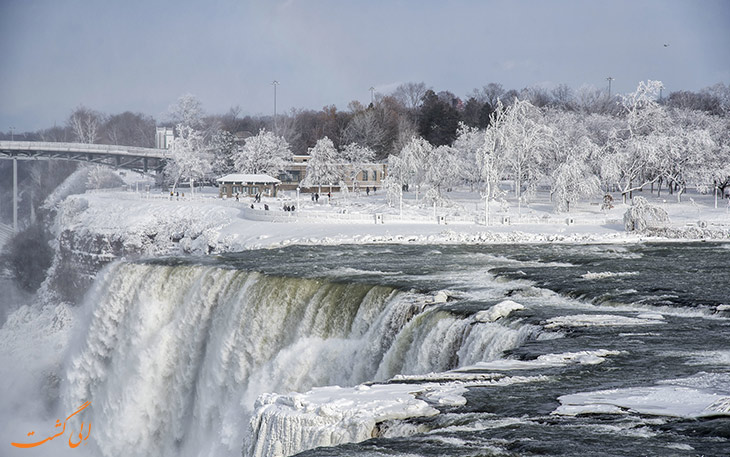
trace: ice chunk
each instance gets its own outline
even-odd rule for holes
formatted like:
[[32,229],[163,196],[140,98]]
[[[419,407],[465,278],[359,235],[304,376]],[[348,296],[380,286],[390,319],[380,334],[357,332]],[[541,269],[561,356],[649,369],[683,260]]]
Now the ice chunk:
[[514,311],[525,309],[523,305],[511,300],[505,300],[491,307],[490,309],[477,312],[474,317],[477,322],[493,322],[501,318],[506,318]]
[[351,442],[359,442],[377,435],[377,424],[385,421],[435,415],[439,412],[423,400],[417,398],[417,394],[425,394],[437,403],[446,404],[463,404],[458,398],[460,392],[453,389],[443,392],[424,386],[404,384],[388,384],[345,388],[334,386],[316,388],[304,394],[294,393],[287,395],[265,394],[259,397],[251,423],[252,435],[248,454],[255,457],[270,456],[287,456],[320,446],[331,446]]

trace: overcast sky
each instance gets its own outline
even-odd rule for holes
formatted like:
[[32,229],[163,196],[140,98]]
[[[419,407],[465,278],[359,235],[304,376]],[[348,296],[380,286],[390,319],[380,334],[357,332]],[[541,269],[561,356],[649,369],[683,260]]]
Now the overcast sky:
[[562,82],[574,88],[584,85],[606,88],[608,75],[613,77],[613,92],[630,92],[643,79],[661,79],[667,91],[700,89],[719,82],[730,84],[730,0],[525,1],[337,0],[198,0],[0,0],[0,131],[23,131],[63,124],[73,108],[80,104],[107,113],[137,110],[165,121],[167,109],[181,94],[192,93],[200,99],[207,113],[222,113],[239,104],[244,114],[271,114],[273,110],[273,80],[278,79],[277,112],[298,108],[320,109],[331,103],[344,110],[351,99],[369,103],[371,85],[385,94],[404,81],[424,82],[436,90],[450,90],[460,97],[490,82],[501,83],[506,89],[540,85],[551,87]]

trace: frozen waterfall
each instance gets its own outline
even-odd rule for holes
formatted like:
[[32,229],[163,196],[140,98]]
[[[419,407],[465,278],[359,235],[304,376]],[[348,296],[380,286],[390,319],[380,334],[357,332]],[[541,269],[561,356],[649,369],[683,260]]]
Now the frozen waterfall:
[[385,381],[398,374],[416,374],[441,371],[498,357],[503,351],[519,345],[530,333],[520,328],[480,322],[471,317],[456,316],[429,303],[426,295],[386,286],[269,276],[254,272],[199,265],[170,265],[122,262],[110,266],[98,278],[86,298],[75,334],[79,335],[67,364],[62,396],[69,407],[91,399],[95,440],[103,456],[241,455],[248,437],[248,425],[257,396],[267,392],[285,393],[330,385],[353,386],[366,381]]

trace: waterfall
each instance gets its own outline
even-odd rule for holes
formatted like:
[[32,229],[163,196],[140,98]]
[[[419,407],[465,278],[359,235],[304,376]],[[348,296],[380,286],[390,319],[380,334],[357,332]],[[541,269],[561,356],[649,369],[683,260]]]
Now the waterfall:
[[386,380],[397,374],[417,374],[448,369],[498,357],[505,350],[516,346],[528,336],[523,327],[514,329],[494,323],[478,323],[468,317],[459,317],[428,304],[426,295],[385,286],[264,275],[260,273],[199,265],[167,265],[119,262],[101,273],[84,301],[76,334],[81,335],[70,351],[62,394],[67,407],[90,401],[96,446],[102,456],[240,455],[255,399],[263,392],[303,391],[315,386],[333,385],[352,386],[369,380]]

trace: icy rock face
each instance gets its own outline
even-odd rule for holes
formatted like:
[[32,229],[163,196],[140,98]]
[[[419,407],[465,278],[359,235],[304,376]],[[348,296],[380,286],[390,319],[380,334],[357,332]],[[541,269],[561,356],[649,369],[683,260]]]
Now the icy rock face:
[[220,234],[217,228],[229,222],[234,214],[225,208],[204,208],[192,202],[185,206],[164,200],[147,201],[134,194],[120,194],[120,198],[113,202],[115,210],[109,211],[109,202],[102,201],[100,196],[94,194],[70,195],[56,205],[57,213],[53,228],[56,238],[56,254],[45,286],[58,302],[78,303],[84,293],[91,285],[98,271],[109,263],[120,258],[136,258],[142,256],[190,253],[197,254],[207,254],[219,250]]
[[351,388],[329,387],[317,388],[304,394],[293,394],[285,395],[265,394],[258,398],[254,415],[251,421],[252,437],[247,456],[255,457],[290,456],[306,450],[321,446],[331,446],[345,443],[358,442],[377,436],[377,424],[384,421],[436,415],[438,411],[415,397],[420,386],[404,384],[362,386]]

